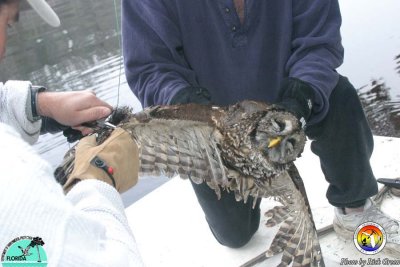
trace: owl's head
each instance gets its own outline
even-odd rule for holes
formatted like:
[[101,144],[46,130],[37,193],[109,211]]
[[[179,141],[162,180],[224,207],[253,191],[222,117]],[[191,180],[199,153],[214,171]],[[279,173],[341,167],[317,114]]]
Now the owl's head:
[[243,101],[232,106],[228,109],[218,125],[218,128],[224,137],[225,144],[224,149],[230,153],[225,153],[233,160],[240,155],[243,158],[252,158],[250,164],[256,164],[255,160],[264,165],[277,166],[286,164],[295,160],[302,152],[305,144],[306,138],[303,130],[297,118],[291,113],[278,106],[255,101]]
[[305,135],[297,118],[289,112],[278,109],[272,109],[264,114],[257,125],[254,132],[254,147],[256,147],[272,162],[280,164],[285,164],[293,161],[302,154],[306,139]]

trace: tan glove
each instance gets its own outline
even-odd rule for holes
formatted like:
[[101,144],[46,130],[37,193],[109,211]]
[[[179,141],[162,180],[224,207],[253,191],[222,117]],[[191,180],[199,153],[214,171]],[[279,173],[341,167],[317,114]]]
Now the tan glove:
[[137,183],[138,177],[139,162],[138,153],[138,147],[136,143],[124,129],[120,128],[116,128],[112,133],[109,138],[100,145],[96,145],[96,139],[94,135],[81,139],[77,146],[75,154],[75,163],[74,168],[63,188],[66,193],[78,182],[85,179],[97,179],[105,182],[115,187],[118,192],[122,193],[126,191]]

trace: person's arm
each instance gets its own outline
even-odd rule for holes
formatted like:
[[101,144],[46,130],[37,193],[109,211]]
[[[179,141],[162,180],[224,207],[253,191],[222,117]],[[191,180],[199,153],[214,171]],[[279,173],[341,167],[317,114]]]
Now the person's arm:
[[36,142],[40,134],[41,122],[40,120],[30,120],[28,114],[31,113],[30,105],[31,97],[31,83],[26,81],[9,81],[4,84],[0,84],[0,121],[9,125],[16,129],[23,139],[29,143],[32,144]]
[[[310,120],[317,120],[322,117],[327,113],[329,106],[329,96],[338,81],[339,75],[335,69],[341,65],[343,61],[343,48],[341,44],[340,25],[341,27],[341,16],[338,1],[334,0],[319,1],[317,0],[307,0],[305,1],[293,1],[293,12],[292,53],[286,65],[286,71],[289,77],[294,78],[293,83],[285,83],[288,88],[283,89],[291,90],[297,86],[295,81],[297,79],[309,85],[314,91],[313,108]],[[290,91],[287,95],[294,94]]]
[[194,74],[184,56],[184,51],[175,13],[164,5],[163,1],[155,1],[151,0],[135,1],[123,0],[122,7],[122,28],[124,61],[126,77],[129,85],[131,89],[138,98],[144,107],[152,105],[165,104],[169,104],[174,96],[180,91],[186,88],[194,88],[198,87],[195,74]]
[[[100,249],[96,261],[101,266],[143,266],[142,260],[133,234],[132,233],[126,216],[121,198],[117,190],[108,184],[94,179],[82,181],[75,185],[66,196],[76,210],[76,217],[71,219],[79,220],[79,224],[84,224],[85,220],[81,222],[82,217],[87,219],[87,224],[84,228],[93,227],[99,228],[99,234],[100,232],[103,240],[98,240]],[[65,257],[70,257],[77,254],[81,256],[90,255],[90,250],[88,251],[86,247],[82,245],[81,247],[65,246],[67,254],[69,250],[70,255],[65,255]],[[72,244],[81,241],[76,236],[74,227],[70,227],[67,231],[66,243]],[[96,253],[95,249],[91,250]]]
[[49,118],[54,119],[53,123],[57,124],[55,128],[62,126],[71,126],[79,130],[85,135],[89,133],[90,129],[80,126],[82,123],[92,121],[106,117],[111,113],[112,109],[110,105],[96,97],[94,93],[89,91],[50,92],[38,92],[32,89],[32,84],[27,81],[7,81],[4,85],[0,85],[0,100],[1,106],[0,121],[8,124],[15,128],[21,135],[24,140],[31,144],[36,142],[41,132],[42,121],[41,118]]
[[[85,180],[76,184],[66,197],[61,186],[55,182],[50,165],[39,157],[31,146],[21,140],[17,132],[7,125],[0,123],[0,163],[4,166],[0,181],[0,247],[5,248],[8,243],[16,237],[29,235],[42,238],[44,242],[43,248],[46,252],[49,265],[54,266],[117,266],[143,266],[134,237],[129,227],[120,196],[114,188],[105,182],[94,179]],[[118,170],[120,166],[113,166]]]

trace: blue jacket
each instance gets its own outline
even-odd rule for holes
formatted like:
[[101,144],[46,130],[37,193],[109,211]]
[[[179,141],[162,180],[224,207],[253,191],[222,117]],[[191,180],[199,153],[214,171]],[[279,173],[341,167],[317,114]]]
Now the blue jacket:
[[340,32],[341,18],[338,0],[245,0],[245,19],[242,26],[236,12],[232,0],[123,0],[122,27],[124,61],[127,80],[132,90],[144,106],[168,103],[177,91],[189,86],[202,86],[210,91],[213,103],[222,105],[234,103],[244,99],[261,100],[269,103],[277,101],[278,93],[283,77],[295,77],[311,84],[316,92],[315,104],[313,109],[314,119],[325,115],[329,106],[328,99],[338,80],[338,73],[334,70],[342,64],[343,54]]

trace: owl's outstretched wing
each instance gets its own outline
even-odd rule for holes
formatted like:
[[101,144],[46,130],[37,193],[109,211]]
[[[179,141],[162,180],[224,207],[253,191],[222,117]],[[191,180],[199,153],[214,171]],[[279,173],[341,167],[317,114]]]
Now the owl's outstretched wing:
[[279,178],[281,179],[276,179],[271,186],[274,191],[274,196],[276,200],[280,202],[284,206],[277,206],[265,213],[265,216],[269,217],[266,224],[268,228],[280,224],[278,232],[274,238],[270,247],[266,254],[267,258],[282,252],[283,252],[280,266],[286,266],[293,262],[293,266],[324,266],[321,249],[319,243],[316,230],[308,200],[306,195],[304,185],[296,168],[293,163],[288,171]]
[[[112,122],[127,131],[139,146],[140,175],[165,175],[169,177],[179,174],[181,178],[188,178],[199,184],[204,182],[220,196],[221,189],[234,192],[238,201],[246,201],[248,196],[259,197],[273,197],[282,203],[283,207],[276,207],[268,213],[271,217],[267,225],[282,224],[266,256],[282,252],[282,267],[293,261],[294,266],[324,266],[315,229],[305,192],[298,181],[299,177],[291,173],[290,162],[296,158],[304,145],[304,134],[300,134],[296,122],[288,123],[290,129],[283,128],[281,122],[285,120],[290,122],[292,115],[267,108],[265,104],[250,102],[228,108],[193,105],[183,105],[148,108],[136,115],[124,109],[122,119]],[[56,179],[63,184],[73,168],[74,158],[74,148],[66,154],[63,164],[55,171]],[[270,149],[265,145],[277,135],[283,141],[277,146]],[[108,132],[99,132],[98,143],[107,138]]]
[[[205,181],[219,196],[221,189],[227,189],[229,185],[228,177],[232,178],[240,176],[236,171],[227,169],[222,159],[219,145],[222,137],[218,130],[213,126],[212,117],[210,108],[197,105],[183,105],[181,106],[161,106],[146,109],[139,113],[133,115],[127,107],[119,110],[115,124],[127,131],[136,142],[139,149],[140,168],[139,175],[143,176],[147,175],[154,176],[164,175],[168,177],[172,177],[179,174],[181,178],[185,179],[189,178],[194,182],[198,184]],[[57,180],[63,185],[73,169],[75,148],[73,148],[65,155],[63,163],[56,170],[55,175]],[[99,144],[106,139],[109,133],[101,128],[97,139]],[[213,116],[219,116],[219,111],[214,109]]]
[[140,175],[153,175],[157,176],[161,174],[172,177],[178,174],[184,179],[190,178],[194,182],[199,184],[204,181],[219,195],[220,189],[226,189],[229,185],[228,177],[229,177],[228,171],[220,155],[219,142],[219,133],[205,122],[182,120],[167,120],[155,119],[144,123],[128,122],[121,125],[121,127],[128,131],[138,144],[140,153]]

